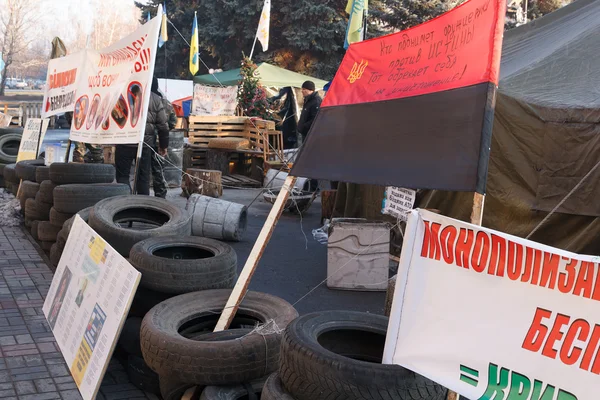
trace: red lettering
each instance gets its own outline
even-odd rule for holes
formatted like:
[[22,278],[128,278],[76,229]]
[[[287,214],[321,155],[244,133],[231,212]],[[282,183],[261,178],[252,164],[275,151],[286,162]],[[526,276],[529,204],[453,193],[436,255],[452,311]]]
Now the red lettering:
[[560,256],[554,254],[548,253],[544,253],[544,259],[541,279],[540,286],[549,288],[550,289],[554,289],[556,285]]
[[503,238],[494,234],[491,234],[491,259],[488,271],[488,275],[495,275],[498,270],[498,276],[503,276],[505,268],[506,262],[505,258],[506,252],[506,240]]
[[462,228],[461,227],[456,245],[455,259],[457,266],[467,268],[469,268],[469,258],[473,244],[474,234],[473,230]]
[[454,247],[457,234],[456,227],[452,226],[446,226],[442,231],[440,235],[442,254],[444,261],[448,264],[454,264]]
[[575,267],[578,263],[578,260],[570,259],[563,257],[564,260],[567,260],[567,263],[565,267],[565,272],[559,273],[558,280],[558,287],[559,291],[565,294],[571,293],[573,289],[575,280],[576,272]]
[[600,264],[594,263],[596,270],[596,276],[595,287],[594,292],[592,298],[593,300],[600,301]]
[[479,231],[476,236],[475,245],[473,249],[473,253],[471,257],[471,268],[477,272],[482,273],[486,269],[488,261],[490,254],[490,240],[488,236],[485,232]]
[[560,358],[563,363],[567,365],[574,365],[580,357],[583,349],[573,346],[575,338],[580,341],[586,341],[590,332],[590,326],[588,322],[579,318],[571,325],[568,331],[563,344],[561,347]]
[[516,281],[520,278],[523,267],[523,246],[519,244],[509,241],[508,252],[508,271],[507,271],[509,279]]
[[594,273],[594,267],[592,263],[588,262],[581,262],[581,264],[573,293],[574,295],[583,297],[587,298],[591,298],[593,281]]
[[555,320],[554,324],[543,349],[542,354],[549,358],[555,359],[558,351],[554,349],[554,345],[556,342],[561,340],[564,334],[561,332],[561,328],[566,325],[570,322],[570,317],[562,314],[558,314]]
[[600,375],[600,354],[597,354],[599,349],[600,337],[600,325],[595,325],[590,341],[588,342],[586,350],[581,364],[580,365],[580,369],[588,371],[590,370],[590,366],[592,362],[593,357],[596,356],[594,364],[592,368],[592,372]]
[[545,310],[537,307],[531,327],[527,334],[523,344],[521,348],[534,352],[538,352],[541,348],[543,344],[545,338],[548,332],[548,327],[542,324],[542,319],[549,319],[552,315],[551,311]]
[[433,259],[440,260],[440,255],[439,230],[441,226],[439,223],[432,223],[430,228],[428,221],[424,221],[425,226],[425,230],[422,249],[421,257]]
[[532,248],[526,246],[525,250],[526,254],[525,269],[523,272],[523,275],[521,279],[521,282],[528,282],[530,281],[533,268],[534,252]]
[[535,254],[532,273],[531,282],[531,284],[536,285],[538,285],[540,274],[541,263],[543,256],[543,252],[540,250],[534,249],[534,254]]

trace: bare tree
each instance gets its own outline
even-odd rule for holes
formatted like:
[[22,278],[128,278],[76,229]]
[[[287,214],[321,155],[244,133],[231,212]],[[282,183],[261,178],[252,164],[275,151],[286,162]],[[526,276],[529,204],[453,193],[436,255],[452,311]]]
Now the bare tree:
[[27,47],[30,42],[26,37],[26,33],[27,29],[31,29],[33,24],[35,6],[33,0],[5,0],[4,5],[0,19],[0,32],[2,35],[2,54],[5,64],[0,83],[0,95],[4,95],[6,82],[8,75],[9,68],[14,61]]

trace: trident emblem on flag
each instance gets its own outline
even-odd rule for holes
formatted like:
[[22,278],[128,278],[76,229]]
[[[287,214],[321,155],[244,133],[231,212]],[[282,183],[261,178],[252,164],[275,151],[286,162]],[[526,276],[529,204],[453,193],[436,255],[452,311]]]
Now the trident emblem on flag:
[[360,80],[365,70],[368,65],[368,61],[361,60],[361,62],[359,65],[356,61],[354,64],[347,79],[349,80],[351,84],[355,83],[358,80]]

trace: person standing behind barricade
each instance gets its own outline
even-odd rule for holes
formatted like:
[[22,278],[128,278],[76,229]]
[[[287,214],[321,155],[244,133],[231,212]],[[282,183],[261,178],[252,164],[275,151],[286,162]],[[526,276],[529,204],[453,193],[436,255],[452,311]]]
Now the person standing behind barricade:
[[[143,148],[138,171],[136,188],[137,194],[144,195],[150,195],[150,184],[151,162],[153,150],[156,146],[157,138],[158,133],[158,153],[162,156],[166,156],[169,143],[169,128],[167,122],[167,116],[165,112],[161,97],[155,93],[151,93],[145,129]],[[116,177],[118,183],[130,184],[130,174],[132,162],[136,161],[137,153],[137,145],[116,145],[115,158]]]
[[[73,142],[74,146],[72,161],[75,163],[104,163],[104,157],[103,150],[101,146],[80,142]],[[65,112],[65,118],[70,125],[72,124],[73,112]],[[89,150],[89,154],[85,154],[88,152]]]
[[[153,180],[153,185],[154,193],[156,197],[166,198],[168,189],[166,180],[163,173],[163,162],[162,157],[158,155],[158,149],[155,145],[151,158],[151,168]],[[155,77],[153,80],[151,91],[161,97],[166,116],[167,116],[167,122],[169,130],[174,129],[177,123],[177,117],[172,105],[160,92],[158,86],[158,81]]]
[[311,81],[305,81],[302,86],[302,93],[304,97],[304,103],[298,124],[298,131],[303,143],[307,137],[320,108],[322,100],[318,93],[315,90],[315,84]]

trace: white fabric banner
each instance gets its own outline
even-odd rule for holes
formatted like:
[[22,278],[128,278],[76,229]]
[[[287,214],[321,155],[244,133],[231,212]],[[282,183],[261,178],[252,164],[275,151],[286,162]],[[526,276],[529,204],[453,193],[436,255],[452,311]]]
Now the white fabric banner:
[[133,33],[101,51],[87,50],[83,62],[82,73],[77,85],[77,91],[70,137],[74,141],[97,144],[114,144],[139,143],[144,133],[152,79],[162,12]]
[[194,94],[191,114],[197,116],[234,116],[237,105],[237,96],[238,86],[217,87],[195,84],[194,87]]
[[141,274],[84,222],[80,217],[76,216],[62,256],[56,271],[43,306],[43,310],[65,360],[84,400],[95,398],[112,355],[112,350],[119,336],[140,280]]
[[384,363],[395,363],[427,377],[472,400],[594,400],[598,398],[600,367],[600,258],[575,254],[421,210],[414,210],[409,215],[404,241],[385,348]]
[[76,99],[76,91],[79,80],[83,72],[82,68],[86,54],[85,50],[77,53],[49,61],[46,84],[44,94],[42,114],[42,118],[45,118],[66,112],[72,112]]

